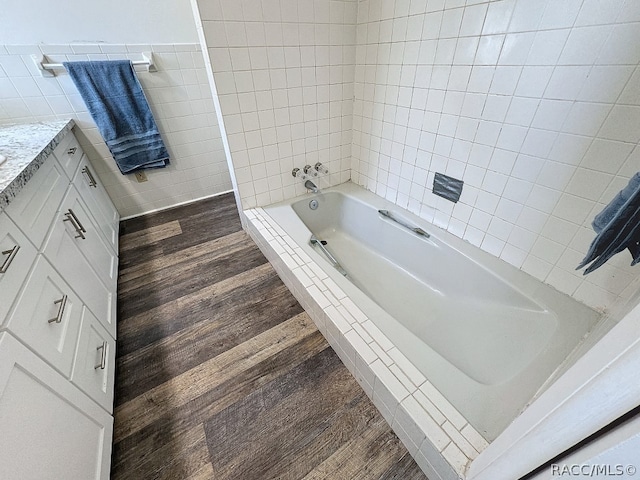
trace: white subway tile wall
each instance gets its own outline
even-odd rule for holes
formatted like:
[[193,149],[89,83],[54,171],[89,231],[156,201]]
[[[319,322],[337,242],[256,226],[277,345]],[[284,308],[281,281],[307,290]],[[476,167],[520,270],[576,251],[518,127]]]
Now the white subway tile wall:
[[[425,1],[359,0],[357,16],[357,37],[353,119],[352,180],[544,281],[592,307],[605,310],[633,292],[626,288],[639,273],[631,268],[628,251],[613,257],[607,264],[587,277],[575,269],[595,235],[589,223],[640,168],[640,4],[637,0],[556,2],[544,0],[429,0]],[[461,201],[455,206],[430,192],[435,171],[465,180]],[[458,451],[450,451],[451,462],[456,460]]]
[[[76,133],[84,149],[122,217],[136,215],[228,191],[232,188],[200,45],[194,44],[132,45],[117,44],[71,44],[67,45],[0,45],[0,123],[19,123],[53,119],[74,118],[78,126]],[[171,157],[171,165],[164,169],[147,170],[148,182],[138,184],[133,175],[121,175],[75,87],[64,70],[57,70],[55,78],[42,78],[29,55],[45,53],[51,62],[129,58],[139,61],[141,51],[153,51],[158,70],[154,73],[146,72],[142,66],[135,68]]]
[[197,2],[200,18],[197,22],[206,42],[243,209],[265,205],[306,192],[302,180],[291,175],[292,170],[321,162],[330,172],[313,180],[322,188],[344,182],[350,178],[351,158],[351,130],[355,59],[355,41],[357,2],[353,0],[244,0],[209,0]]

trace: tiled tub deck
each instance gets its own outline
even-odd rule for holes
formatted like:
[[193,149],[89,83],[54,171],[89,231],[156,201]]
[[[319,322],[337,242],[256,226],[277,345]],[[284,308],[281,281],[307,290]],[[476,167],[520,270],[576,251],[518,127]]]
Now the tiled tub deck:
[[426,474],[432,480],[463,479],[470,463],[488,446],[487,442],[448,401],[411,363],[326,274],[262,208],[244,210],[247,230],[284,282],[308,313],[346,366],[354,376]]

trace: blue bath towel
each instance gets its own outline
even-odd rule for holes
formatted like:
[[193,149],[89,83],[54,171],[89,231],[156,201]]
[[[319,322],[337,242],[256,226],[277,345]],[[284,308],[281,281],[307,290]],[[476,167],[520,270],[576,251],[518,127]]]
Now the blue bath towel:
[[631,178],[627,186],[594,218],[592,225],[597,234],[590,247],[584,259],[576,269],[582,268],[591,262],[591,264],[583,273],[588,274],[603,264],[614,255],[628,248],[633,258],[631,265],[640,262],[640,172]]
[[169,156],[130,60],[122,61],[97,61],[65,62],[64,65],[77,88],[120,170],[124,174],[140,169],[165,167],[169,162]]

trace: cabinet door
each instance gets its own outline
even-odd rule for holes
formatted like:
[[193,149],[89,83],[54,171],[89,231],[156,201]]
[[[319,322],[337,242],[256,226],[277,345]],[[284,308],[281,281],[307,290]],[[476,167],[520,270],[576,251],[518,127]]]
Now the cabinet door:
[[118,254],[118,243],[119,215],[105,189],[89,163],[85,154],[81,161],[75,177],[73,183],[92,214],[98,226],[115,253]]
[[111,414],[113,411],[114,386],[115,372],[115,341],[87,308],[84,308],[82,322],[73,369],[71,380],[75,384]]
[[0,433],[0,478],[26,480],[109,480],[113,420],[110,415],[8,333],[2,333],[0,337]]
[[116,334],[115,313],[117,270],[117,257],[98,231],[87,208],[74,187],[70,187],[69,191],[55,220],[54,225],[45,245],[44,255],[75,291],[83,302],[96,316],[114,338]]
[[0,326],[4,323],[5,318],[14,301],[15,297],[19,291],[36,257],[36,249],[27,239],[24,235],[10,219],[2,212],[0,212]]
[[13,310],[8,317],[7,328],[65,376],[70,377],[82,313],[82,303],[69,286],[42,256],[39,256],[17,300]]
[[26,184],[14,200],[6,207],[5,212],[39,249],[51,225],[51,221],[54,216],[67,189],[69,182],[61,167],[53,158],[49,158],[41,165],[39,169]]
[[69,133],[63,139],[53,152],[54,155],[58,160],[69,180],[73,179],[82,155],[83,157],[83,152],[78,142],[73,133]]

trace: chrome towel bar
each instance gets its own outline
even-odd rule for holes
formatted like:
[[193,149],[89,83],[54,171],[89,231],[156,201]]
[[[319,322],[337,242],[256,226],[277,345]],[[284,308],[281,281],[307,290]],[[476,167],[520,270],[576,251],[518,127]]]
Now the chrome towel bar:
[[[31,58],[43,77],[51,77],[55,76],[54,69],[64,69],[64,65],[61,63],[50,63],[45,55],[33,54]],[[147,65],[147,72],[155,72],[157,71],[152,52],[141,52],[142,60],[131,61],[133,65]]]

